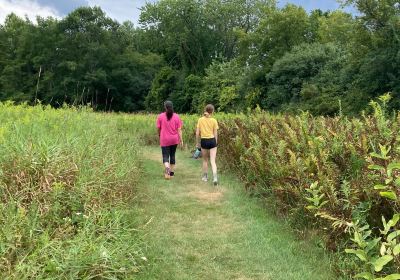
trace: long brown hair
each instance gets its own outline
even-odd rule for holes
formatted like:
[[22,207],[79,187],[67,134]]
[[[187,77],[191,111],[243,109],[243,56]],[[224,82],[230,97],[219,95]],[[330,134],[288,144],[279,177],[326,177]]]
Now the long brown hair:
[[173,107],[173,103],[170,101],[165,101],[164,105],[166,112],[168,122],[172,117],[174,113]]

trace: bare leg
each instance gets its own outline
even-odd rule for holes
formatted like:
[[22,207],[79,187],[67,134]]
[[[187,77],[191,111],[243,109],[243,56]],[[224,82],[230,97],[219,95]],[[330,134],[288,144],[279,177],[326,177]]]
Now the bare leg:
[[217,182],[217,168],[216,161],[217,147],[210,149],[210,160],[213,173],[213,176],[214,182]]
[[208,164],[209,154],[209,150],[205,149],[202,149],[202,150],[203,166],[202,164],[203,177],[206,174],[208,174]]

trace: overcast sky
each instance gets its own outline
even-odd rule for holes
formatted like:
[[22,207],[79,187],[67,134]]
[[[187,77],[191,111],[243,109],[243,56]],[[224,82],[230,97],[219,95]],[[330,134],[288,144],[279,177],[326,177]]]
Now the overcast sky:
[[[71,11],[80,6],[100,6],[107,14],[109,16],[121,22],[128,20],[137,23],[140,12],[139,9],[146,2],[153,2],[156,0],[74,0],[0,0],[0,23],[3,23],[5,16],[12,12],[22,17],[26,15],[31,19],[35,19],[35,15],[39,15],[45,17],[51,16],[59,18],[63,17]],[[280,7],[288,3],[292,3],[303,6],[308,11],[315,9],[330,10],[337,9],[340,5],[334,0],[279,0]]]

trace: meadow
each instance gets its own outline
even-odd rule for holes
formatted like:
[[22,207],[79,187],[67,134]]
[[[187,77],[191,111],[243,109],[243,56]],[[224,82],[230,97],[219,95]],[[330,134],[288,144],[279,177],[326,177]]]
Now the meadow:
[[[54,279],[58,277],[65,279],[125,279],[142,270],[148,263],[143,248],[141,228],[145,222],[136,209],[137,188],[141,183],[143,156],[143,146],[157,145],[158,141],[154,126],[156,115],[95,113],[86,108],[65,108],[56,110],[45,106],[14,105],[7,103],[0,105],[0,173],[0,274],[3,279]],[[336,256],[334,265],[338,275],[350,275],[365,279],[400,279],[399,211],[400,163],[399,141],[400,115],[384,112],[390,96],[382,96],[379,101],[371,103],[373,114],[361,118],[335,117],[314,117],[307,113],[299,115],[274,115],[258,110],[242,114],[216,114],[220,124],[219,161],[226,174],[233,174],[240,179],[244,190],[268,211],[289,222],[292,231],[306,238],[310,235],[317,236],[325,250]],[[184,126],[184,138],[187,155],[194,146],[194,131],[198,115],[182,115]]]
[[134,134],[129,134],[117,115],[97,114],[86,108],[65,108],[58,110],[41,106],[31,107],[23,105],[15,106],[9,104],[0,104],[0,146],[0,275],[0,279],[70,279],[117,278],[122,279],[138,270],[143,261],[139,243],[135,210],[131,206],[139,178],[140,166],[138,145]]

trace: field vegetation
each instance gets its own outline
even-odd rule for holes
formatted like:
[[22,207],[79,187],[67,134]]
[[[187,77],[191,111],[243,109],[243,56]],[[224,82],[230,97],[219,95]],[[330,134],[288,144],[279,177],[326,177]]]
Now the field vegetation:
[[[146,259],[142,251],[140,230],[144,217],[138,217],[133,199],[141,172],[141,145],[156,145],[158,140],[154,127],[156,115],[100,114],[85,108],[65,108],[58,110],[43,106],[10,105],[1,103],[1,202],[1,272],[5,279],[25,278],[29,275],[47,278],[61,275],[66,278],[89,278],[94,276],[123,278],[140,271]],[[374,113],[360,118],[350,118],[340,115],[336,117],[314,117],[307,113],[299,115],[275,115],[258,110],[243,114],[216,114],[220,127],[220,163],[242,180],[248,193],[256,197],[269,209],[274,209],[276,214],[287,219],[293,230],[304,236],[317,235],[326,250],[336,252],[335,265],[338,275],[356,275],[365,279],[399,279],[399,181],[400,163],[398,147],[400,119],[397,114],[389,114],[386,110],[391,95],[386,95],[370,104]],[[184,140],[188,153],[194,146],[194,130],[198,115],[181,115],[184,122]]]
[[223,120],[221,125],[220,148],[224,163],[238,174],[247,185],[247,190],[252,193],[274,199],[265,199],[266,203],[275,205],[279,214],[289,217],[293,228],[301,231],[305,229],[316,229],[326,237],[325,248],[332,250],[344,251],[354,255],[357,265],[352,267],[352,262],[348,258],[342,270],[347,274],[358,271],[358,278],[371,279],[400,279],[400,258],[399,203],[400,171],[399,134],[400,118],[398,114],[386,115],[385,110],[390,95],[380,97],[379,102],[371,102],[374,111],[373,115],[355,119],[339,116],[332,118],[320,117],[314,118],[308,112],[297,116],[283,115],[272,115],[261,112],[239,118]]
[[140,163],[138,145],[135,137],[117,115],[96,114],[85,108],[66,108],[58,110],[42,106],[31,107],[23,105],[0,104],[0,259],[0,279],[123,279],[139,270],[142,260],[140,241],[137,231],[136,215],[132,202],[140,173]]

